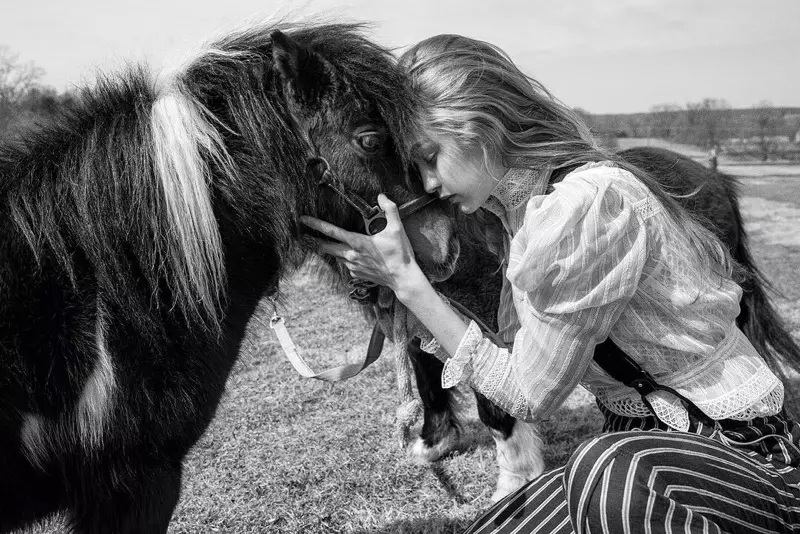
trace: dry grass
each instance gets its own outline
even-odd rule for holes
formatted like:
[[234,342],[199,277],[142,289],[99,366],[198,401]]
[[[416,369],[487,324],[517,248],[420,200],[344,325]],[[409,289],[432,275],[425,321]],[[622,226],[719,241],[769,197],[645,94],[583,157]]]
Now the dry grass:
[[[460,532],[489,502],[496,474],[493,444],[487,432],[474,420],[474,409],[466,409],[471,417],[465,426],[466,448],[434,466],[415,465],[395,441],[394,422],[397,395],[393,364],[387,357],[351,381],[333,386],[299,379],[281,355],[269,329],[253,325],[253,346],[230,383],[229,393],[210,431],[188,460],[184,497],[177,511],[172,529],[175,533],[217,529],[221,532],[374,532],[437,533]],[[358,313],[304,272],[286,285],[294,303],[304,303],[288,313],[287,324],[314,368],[352,360],[362,354],[370,330]],[[548,427],[554,442],[573,443],[579,425],[587,426],[586,418],[599,422],[594,412],[590,416],[565,413],[559,419],[560,430],[554,425]],[[553,447],[553,465],[563,461],[564,446]],[[577,425],[565,424],[569,418],[582,420]],[[584,437],[596,429],[596,425],[583,431]]]
[[[253,321],[247,348],[229,383],[228,392],[211,427],[187,459],[183,492],[170,533],[220,532],[233,533],[414,533],[441,534],[462,531],[489,503],[496,476],[493,444],[486,431],[472,418],[465,426],[466,442],[464,449],[431,467],[412,464],[395,442],[394,421],[397,395],[393,367],[387,357],[356,378],[335,386],[300,379],[282,356],[273,334],[265,324],[271,310],[267,310]],[[781,177],[744,184],[744,212],[751,227],[754,257],[782,294],[776,301],[796,332],[800,335],[800,246],[776,242],[775,233],[800,206],[799,181]],[[289,329],[313,367],[352,361],[364,351],[370,330],[356,311],[305,273],[301,273],[285,285],[293,303],[285,313]],[[598,413],[591,405],[563,410],[546,425],[547,458],[551,467],[563,463],[578,443],[599,429]],[[59,531],[56,523],[34,531]]]

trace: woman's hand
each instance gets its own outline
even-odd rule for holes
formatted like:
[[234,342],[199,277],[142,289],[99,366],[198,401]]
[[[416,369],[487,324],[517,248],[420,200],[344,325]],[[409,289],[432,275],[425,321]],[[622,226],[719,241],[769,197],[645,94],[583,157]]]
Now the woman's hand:
[[372,236],[349,232],[324,221],[310,217],[301,217],[301,222],[333,240],[317,239],[320,252],[332,255],[349,270],[351,276],[386,286],[393,290],[398,298],[429,330],[450,355],[455,353],[467,329],[467,324],[441,299],[416,263],[413,251],[402,224],[397,206],[381,193],[377,201],[386,214],[387,225],[384,230]]
[[396,293],[404,289],[406,285],[419,282],[420,278],[425,279],[415,260],[414,253],[402,224],[396,204],[381,193],[378,197],[378,204],[385,213],[387,222],[386,228],[373,236],[349,232],[329,223],[307,216],[301,217],[301,222],[333,240],[316,239],[319,251],[333,256],[347,268],[352,277],[365,280],[388,287]]

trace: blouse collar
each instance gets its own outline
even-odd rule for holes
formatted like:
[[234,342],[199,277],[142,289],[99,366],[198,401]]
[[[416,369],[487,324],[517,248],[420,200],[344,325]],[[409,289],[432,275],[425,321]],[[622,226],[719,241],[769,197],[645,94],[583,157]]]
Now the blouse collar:
[[533,196],[544,194],[546,190],[550,172],[528,168],[516,167],[509,169],[497,183],[492,193],[485,203],[483,207],[502,219],[507,214],[527,204],[528,200]]

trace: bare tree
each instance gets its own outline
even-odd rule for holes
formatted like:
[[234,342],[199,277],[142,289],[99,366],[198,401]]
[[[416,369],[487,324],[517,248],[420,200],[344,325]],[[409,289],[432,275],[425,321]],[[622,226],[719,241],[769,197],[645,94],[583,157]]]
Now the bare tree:
[[686,104],[686,111],[687,127],[690,140],[695,143],[708,147],[719,146],[725,134],[727,118],[726,111],[730,109],[729,103],[722,99],[705,98],[700,102]]
[[650,110],[651,132],[652,136],[664,139],[673,139],[677,135],[681,120],[681,116],[680,112],[682,108],[678,104],[670,103],[653,105]]
[[45,72],[31,62],[24,63],[19,61],[19,55],[15,54],[6,46],[0,46],[0,134],[5,130],[12,120],[20,105],[30,92],[39,86],[39,81]]
[[770,101],[761,101],[754,107],[755,113],[755,120],[758,130],[758,143],[760,155],[762,161],[767,161],[770,152],[775,149],[773,140],[782,122],[783,117],[781,112],[774,107]]

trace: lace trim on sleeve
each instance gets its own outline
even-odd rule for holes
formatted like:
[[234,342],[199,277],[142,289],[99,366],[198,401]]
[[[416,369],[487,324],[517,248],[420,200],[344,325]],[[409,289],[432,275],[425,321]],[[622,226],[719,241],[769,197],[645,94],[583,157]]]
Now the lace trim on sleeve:
[[442,349],[436,338],[431,336],[429,339],[424,337],[420,335],[421,344],[420,349],[426,353],[435,355]]
[[468,328],[461,341],[454,355],[445,362],[442,374],[442,387],[448,389],[458,385],[469,379],[472,373],[472,360],[480,344],[483,339],[483,335],[478,325],[474,321],[470,321]]

